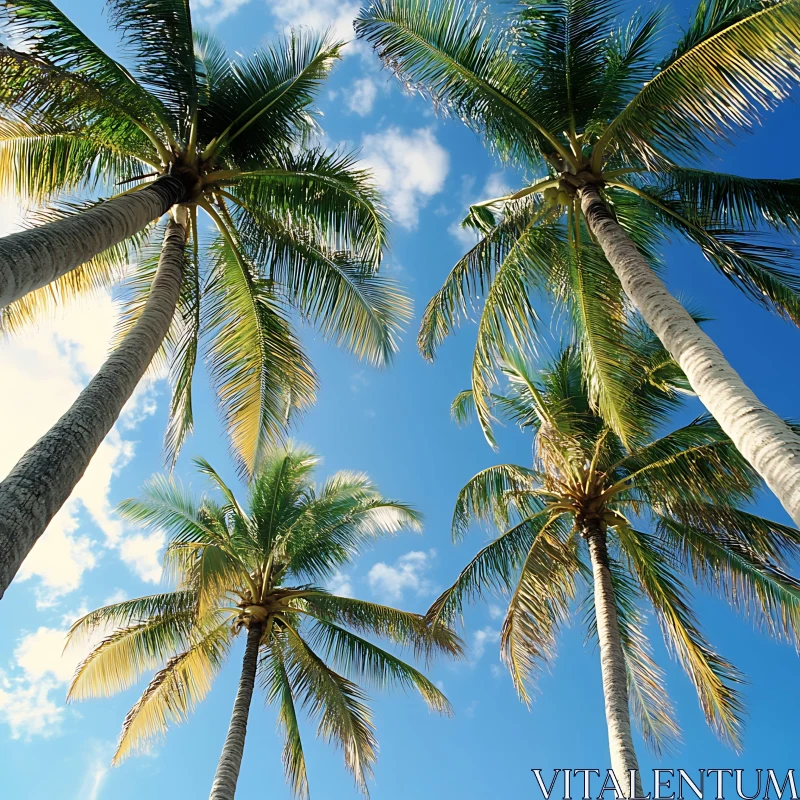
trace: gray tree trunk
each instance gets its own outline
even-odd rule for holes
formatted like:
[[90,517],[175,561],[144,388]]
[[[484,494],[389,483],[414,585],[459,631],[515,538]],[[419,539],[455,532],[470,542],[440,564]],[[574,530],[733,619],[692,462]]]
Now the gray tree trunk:
[[183,274],[187,222],[184,214],[181,223],[171,220],[167,228],[158,267],[150,293],[138,321],[64,415],[35,445],[26,452],[0,484],[0,598],[2,596],[24,560],[55,514],[69,497],[101,443],[117,419],[167,334],[178,300]]
[[626,294],[668,351],[684,371],[692,388],[706,408],[777,497],[796,524],[800,526],[800,437],[760,401],[726,360],[717,346],[701,329],[653,271],[624,230],[610,214],[596,186],[585,186],[580,191],[581,206],[589,227],[616,273]]
[[0,309],[31,291],[42,287],[89,260],[101,252],[142,230],[148,223],[160,217],[183,199],[186,190],[183,183],[174,176],[164,175],[144,189],[100,204],[84,212],[35,228],[0,238]]
[[244,750],[250,706],[254,688],[260,641],[264,631],[263,623],[254,622],[248,632],[239,685],[228,730],[211,789],[209,800],[234,800],[235,793]]
[[584,529],[583,534],[587,541],[593,574],[595,611],[601,662],[601,668],[611,765],[619,784],[626,796],[630,796],[630,771],[635,770],[635,797],[643,797],[638,763],[633,743],[628,697],[626,665],[620,635],[617,611],[609,566],[605,532],[597,525]]

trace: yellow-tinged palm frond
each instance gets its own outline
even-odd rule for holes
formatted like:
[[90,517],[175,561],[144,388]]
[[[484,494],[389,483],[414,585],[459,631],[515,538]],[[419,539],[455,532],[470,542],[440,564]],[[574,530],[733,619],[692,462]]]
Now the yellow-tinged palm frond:
[[800,641],[800,582],[771,559],[766,552],[757,550],[748,539],[749,515],[740,516],[733,510],[706,505],[679,509],[678,519],[664,515],[659,521],[659,530],[668,540],[672,541],[697,580],[722,597],[739,613],[753,621],[754,625],[779,640],[785,640],[796,647]]
[[282,648],[272,648],[269,663],[269,670],[264,679],[268,702],[278,702],[278,725],[282,729],[285,741],[282,754],[285,776],[295,796],[302,800],[309,798],[309,789],[305,758],[300,731],[292,685],[284,663]]
[[342,749],[346,766],[353,775],[357,787],[368,797],[367,781],[372,775],[372,767],[377,757],[377,743],[371,712],[366,703],[368,698],[356,684],[340,675],[325,663],[293,628],[288,627],[285,656],[294,694],[298,696],[311,717],[318,720],[318,736]]
[[[664,672],[655,661],[644,629],[645,621],[640,605],[641,590],[635,578],[624,569],[617,559],[611,559],[609,564],[626,672],[631,715],[637,724],[648,748],[657,755],[672,751],[680,736],[680,729],[675,717],[675,710],[666,689]],[[593,595],[587,598],[587,638],[597,639],[597,620],[594,612],[593,589],[589,589]]]
[[616,530],[620,543],[626,554],[641,586],[654,607],[668,646],[686,671],[696,689],[701,707],[708,723],[720,737],[736,748],[740,747],[744,708],[737,685],[743,682],[741,674],[706,641],[687,602],[686,591],[670,566],[658,540],[652,536],[621,524]]
[[212,247],[214,271],[206,290],[212,305],[204,327],[214,335],[210,350],[210,368],[221,410],[231,437],[234,452],[243,472],[251,475],[268,446],[281,437],[291,410],[306,408],[313,400],[316,389],[316,376],[268,282],[261,278],[242,254],[233,238],[221,236]]
[[501,657],[508,668],[515,688],[521,700],[530,705],[529,687],[534,674],[553,659],[555,651],[557,633],[568,618],[571,602],[575,599],[577,581],[582,571],[575,537],[571,536],[571,525],[559,516],[554,516],[537,535],[521,568],[519,580],[510,600],[501,631]]
[[78,666],[68,693],[69,700],[82,700],[94,697],[107,697],[131,687],[146,670],[155,669],[166,660],[185,647],[190,635],[194,616],[192,610],[156,616],[113,631],[103,639]]
[[186,650],[170,658],[148,685],[143,694],[125,718],[113,762],[118,764],[136,750],[144,749],[156,737],[163,736],[169,726],[186,720],[193,709],[208,693],[215,677],[225,660],[231,641],[229,625],[224,624],[212,627],[189,645]]
[[114,142],[105,143],[102,136],[82,129],[34,124],[13,119],[0,119],[0,193],[13,194],[25,203],[42,204],[63,193],[75,194],[100,188],[108,190],[118,181],[142,176],[152,171],[152,167]]
[[[800,0],[772,0],[768,2],[743,3],[710,26],[699,25],[693,35],[688,37],[661,66],[657,73],[608,126],[600,139],[599,147],[618,147],[630,159],[657,160],[659,149],[677,154],[693,156],[703,151],[709,143],[730,137],[735,131],[752,126],[760,117],[761,112],[776,106],[800,80],[800,62],[796,56],[800,45]],[[708,4],[701,4],[698,16],[708,12]]]

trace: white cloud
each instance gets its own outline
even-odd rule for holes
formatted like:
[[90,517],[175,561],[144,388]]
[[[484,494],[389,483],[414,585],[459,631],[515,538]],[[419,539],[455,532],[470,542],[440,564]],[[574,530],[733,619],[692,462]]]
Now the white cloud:
[[364,117],[370,114],[378,93],[378,86],[372,78],[365,77],[355,81],[350,90],[347,103],[349,109],[360,116]]
[[162,530],[148,534],[140,533],[127,535],[119,544],[120,558],[144,581],[157,584],[161,579],[162,573],[161,554],[167,538]]
[[88,652],[90,645],[70,647],[65,653],[64,648],[68,627],[52,628],[41,626],[35,632],[24,635],[18,640],[14,653],[14,664],[11,673],[0,673],[0,720],[9,726],[12,738],[46,737],[58,733],[65,709],[63,702],[57,702],[51,695],[63,698],[66,685],[70,682],[78,665]]
[[[69,305],[21,334],[0,341],[0,369],[5,385],[15,388],[0,395],[0,436],[4,445],[0,451],[0,476],[6,475],[22,454],[44,434],[70,406],[88,380],[106,360],[116,323],[117,309],[108,292]],[[118,424],[104,440],[68,501],[58,513],[21,567],[18,580],[39,578],[36,590],[39,605],[51,605],[63,595],[78,588],[84,573],[96,565],[100,548],[117,546],[123,535],[123,525],[114,514],[110,498],[112,480],[134,456],[134,443],[120,432],[132,429],[155,410],[155,382],[162,376],[153,374],[145,379],[124,408]],[[80,510],[84,511],[103,533],[102,542],[96,542],[80,529]]]
[[31,552],[23,563],[16,579],[22,581],[35,576],[39,577],[40,583],[37,589],[37,607],[41,608],[53,605],[64,594],[74,591],[80,586],[84,572],[93,569],[97,562],[92,540],[87,536],[77,534],[79,523],[72,504],[61,509],[51,522],[46,531],[34,546]]
[[56,732],[65,710],[51,699],[50,694],[54,687],[53,682],[41,682],[37,684],[25,683],[18,685],[0,673],[0,719],[9,726],[12,738],[30,738],[34,736],[49,736]]
[[484,199],[490,199],[504,196],[510,194],[512,189],[505,179],[504,173],[500,172],[494,172],[489,175],[483,189]]
[[[322,32],[330,30],[332,36],[335,40],[350,42],[355,38],[353,23],[361,7],[361,2],[343,2],[339,0],[267,0],[267,5],[279,25],[286,29],[294,27],[304,27],[314,31]],[[361,48],[354,43],[347,47],[344,52],[353,52]]]
[[13,655],[17,665],[30,681],[40,681],[46,678],[53,679],[56,683],[65,684],[71,680],[81,657],[70,648],[70,652],[64,653],[66,629],[57,629],[41,626],[33,633],[27,635],[20,639]]
[[458,242],[465,250],[471,248],[477,243],[480,238],[475,230],[471,228],[466,228],[462,227],[460,219],[453,221],[448,228],[448,231]]
[[494,620],[504,616],[504,610],[502,607],[492,604],[490,604],[488,609],[490,618]]
[[122,588],[115,588],[112,593],[105,598],[103,602],[104,606],[123,602],[129,598],[129,594]]
[[192,0],[192,4],[195,8],[200,10],[200,19],[206,24],[213,27],[217,25],[240,10],[243,7],[248,4],[251,0]]
[[402,556],[391,566],[383,562],[379,562],[372,566],[367,576],[369,584],[373,593],[392,601],[399,601],[407,590],[419,595],[425,595],[431,591],[431,585],[426,576],[431,567],[431,562],[437,552],[432,549],[428,551],[411,551]]
[[353,597],[353,588],[350,576],[338,571],[329,580],[326,587],[328,592],[341,597]]
[[500,636],[500,631],[489,627],[485,627],[474,632],[472,637],[471,660],[473,664],[480,660],[486,651],[488,645],[499,642]]
[[390,127],[382,132],[363,136],[362,157],[365,166],[373,171],[376,180],[385,193],[387,202],[396,222],[409,229],[416,228],[420,210],[430,198],[442,190],[449,170],[449,154],[439,143],[431,128],[421,128],[406,134],[396,127]]

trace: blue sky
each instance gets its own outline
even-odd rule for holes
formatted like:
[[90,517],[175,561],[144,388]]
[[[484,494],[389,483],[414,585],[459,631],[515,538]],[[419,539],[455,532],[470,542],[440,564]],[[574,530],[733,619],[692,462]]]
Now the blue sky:
[[[135,396],[71,500],[51,526],[0,605],[0,767],[6,797],[118,800],[144,796],[200,797],[208,791],[235,695],[239,650],[189,724],[174,728],[152,751],[110,771],[107,766],[122,719],[138,696],[135,689],[113,699],[66,706],[63,699],[76,657],[60,657],[64,630],[77,614],[109,600],[152,592],[157,585],[163,536],[130,528],[116,517],[112,508],[161,467],[161,444],[168,398],[162,377],[154,374]],[[449,402],[466,383],[475,330],[468,325],[442,347],[436,364],[426,364],[415,350],[413,322],[393,368],[378,372],[325,344],[308,329],[304,334],[322,381],[319,401],[295,432],[326,458],[319,477],[341,468],[366,470],[385,494],[415,504],[427,516],[423,535],[406,533],[380,544],[339,577],[335,587],[359,596],[423,611],[487,535],[479,530],[456,548],[449,541],[449,521],[457,490],[478,470],[500,460],[528,463],[531,441],[515,430],[500,431],[501,454],[492,453],[476,428],[459,429],[449,421]],[[456,708],[453,720],[430,715],[418,697],[377,695],[374,706],[381,748],[372,795],[379,800],[452,797],[475,800],[536,794],[531,767],[605,768],[608,760],[597,652],[585,646],[579,621],[564,632],[553,671],[542,676],[532,710],[521,706],[498,659],[499,600],[469,610],[465,635],[471,649],[468,663],[431,668]],[[368,53],[351,46],[320,98],[326,140],[358,148],[383,185],[394,220],[389,266],[415,296],[416,318],[466,245],[455,227],[470,200],[491,196],[514,180],[459,123],[437,120],[422,99],[405,96]],[[723,747],[705,725],[690,684],[665,651],[654,625],[650,631],[684,730],[677,755],[661,760],[661,766],[788,768],[797,750],[796,721],[800,708],[796,655],[732,615],[726,604],[700,595],[696,604],[710,638],[750,679],[744,689],[749,711],[744,754],[738,755]],[[23,337],[1,343],[0,473],[64,411],[106,354],[116,312],[112,298],[105,296],[72,308]],[[677,243],[666,248],[669,286],[715,317],[707,329],[753,389],[780,415],[798,416],[797,331],[751,303],[711,269],[696,249]],[[247,53],[292,23],[329,27],[348,38],[358,4],[323,0],[195,0],[195,12],[235,51]],[[790,153],[800,118],[797,107],[790,102],[725,153],[715,167],[752,176],[792,177]],[[255,698],[238,797],[290,798],[282,773],[274,712]],[[186,446],[177,471],[200,491],[202,484],[191,472],[190,457],[201,454],[232,480],[236,480],[214,407],[200,375],[195,435]],[[314,739],[313,728],[304,729],[313,797],[352,798],[356,793],[337,753]],[[85,31],[113,49],[98,0],[64,0],[58,3]],[[759,507],[762,514],[786,519],[776,500],[765,496]],[[660,766],[639,743],[642,768]],[[674,22],[687,19],[688,3],[674,6]],[[7,205],[0,226],[13,224],[13,208]]]

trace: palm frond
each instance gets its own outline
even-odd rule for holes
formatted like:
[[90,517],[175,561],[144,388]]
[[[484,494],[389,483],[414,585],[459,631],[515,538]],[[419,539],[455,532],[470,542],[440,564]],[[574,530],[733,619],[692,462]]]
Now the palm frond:
[[677,155],[692,157],[703,153],[710,143],[728,139],[737,131],[755,125],[763,111],[773,108],[786,97],[800,79],[800,64],[796,56],[800,41],[800,2],[796,0],[774,0],[768,3],[727,1],[722,3],[702,4],[693,25],[673,53],[662,63],[658,72],[611,122],[600,139],[599,148],[613,144],[634,161],[658,158],[658,148]]
[[220,82],[211,96],[212,102],[206,111],[206,128],[214,137],[208,144],[203,154],[205,160],[217,154],[241,168],[263,168],[264,164],[302,141],[315,127],[309,107],[339,56],[341,45],[307,31],[294,31],[277,43],[231,65],[229,79]]
[[536,96],[530,90],[535,76],[522,68],[514,57],[514,40],[503,29],[492,24],[491,18],[477,4],[460,0],[380,0],[362,10],[355,22],[356,33],[372,46],[385,65],[409,88],[429,95],[437,109],[462,120],[486,140],[502,157],[519,158],[527,164],[540,161],[543,146],[551,153],[553,148],[568,157],[568,151],[537,117]]
[[428,679],[413,667],[369,641],[331,622],[316,620],[307,633],[309,644],[331,663],[334,669],[379,689],[397,686],[407,689],[416,689],[431,709],[448,716],[452,714],[452,707],[442,692]]
[[97,190],[99,186],[107,190],[117,181],[146,175],[146,154],[129,150],[124,143],[104,140],[101,132],[65,126],[31,123],[3,118],[0,122],[0,192],[17,196],[22,203],[40,205],[59,195]]
[[526,66],[532,85],[531,90],[537,110],[537,117],[549,131],[564,131],[574,135],[585,127],[607,90],[608,30],[616,9],[613,0],[552,0],[547,3],[523,2],[515,29],[520,48],[516,51],[517,60]]
[[[639,605],[641,590],[634,577],[625,570],[617,559],[611,559],[609,565],[616,607],[621,643],[625,660],[631,715],[635,720],[649,749],[657,756],[672,751],[680,736],[674,708],[666,691],[664,672],[654,660],[644,628],[644,617]],[[597,621],[594,612],[593,598],[587,598],[587,638],[597,639]]]
[[464,537],[473,522],[493,522],[501,528],[508,523],[516,493],[531,490],[535,474],[530,469],[511,464],[503,464],[488,468],[476,474],[461,490],[456,501],[452,525],[452,534],[455,541]]
[[670,507],[673,503],[694,502],[715,502],[734,506],[751,500],[760,484],[759,479],[714,420],[704,415],[693,422],[633,451],[618,461],[612,468],[618,480],[609,494],[626,486],[655,507]]
[[736,535],[735,516],[731,519],[724,508],[706,507],[682,509],[681,520],[663,516],[659,518],[659,529],[666,540],[671,542],[691,569],[695,578],[721,596],[744,617],[751,618],[756,626],[765,630],[774,638],[787,640],[796,646],[800,640],[800,582],[754,549],[750,543]]
[[262,674],[269,702],[277,702],[279,706],[278,722],[283,731],[285,741],[282,756],[286,779],[295,795],[302,800],[307,800],[309,796],[309,789],[305,758],[300,731],[292,685],[283,660],[282,648],[270,648],[266,675],[262,667]]
[[[433,360],[437,346],[460,324],[463,318],[468,317],[478,299],[487,295],[499,269],[507,260],[512,263],[519,263],[525,260],[525,248],[527,239],[541,235],[534,232],[534,226],[544,217],[544,209],[538,204],[529,199],[506,207],[504,215],[452,269],[442,287],[429,302],[423,314],[417,341],[421,353],[427,360]],[[551,231],[551,245],[556,246],[558,242],[556,233]],[[527,316],[534,315],[531,308]]]
[[229,182],[221,178],[220,185],[230,183],[232,192],[252,214],[265,213],[267,219],[276,218],[293,227],[307,227],[319,231],[323,241],[335,250],[353,251],[360,258],[376,267],[380,262],[387,239],[387,224],[386,213],[370,173],[358,165],[356,157],[351,153],[314,149],[276,154],[271,168],[239,172],[233,170]]
[[411,647],[415,658],[423,658],[427,661],[440,654],[458,658],[463,656],[463,644],[457,635],[446,625],[429,625],[425,617],[386,606],[352,598],[333,595],[320,591],[310,591],[303,594],[303,601],[318,620],[345,626],[358,633],[384,638],[401,647]]
[[552,518],[548,528],[537,536],[522,567],[519,581],[510,600],[501,631],[501,656],[510,672],[513,684],[521,700],[530,706],[529,686],[535,674],[544,666],[553,661],[558,631],[567,621],[571,604],[575,599],[577,582],[585,570],[580,561],[575,536],[570,536],[571,524],[562,516]]
[[248,220],[249,214],[239,216],[237,220],[244,239],[243,243],[254,263],[269,265],[266,280],[274,285],[275,293],[298,310],[303,317],[318,327],[325,337],[354,352],[358,357],[380,366],[390,363],[398,347],[398,338],[403,326],[411,318],[411,302],[396,281],[379,273],[356,253],[333,250],[315,228],[298,227],[269,218],[262,212],[257,219]]
[[4,5],[4,27],[11,40],[21,42],[26,52],[85,79],[113,95],[115,104],[126,109],[130,114],[151,127],[154,132],[160,128],[168,131],[166,111],[154,96],[144,89],[123,66],[109,56],[77,27],[51,0],[9,0]]
[[184,651],[172,657],[150,682],[141,697],[128,713],[124,721],[113,763],[119,763],[135,751],[145,748],[157,737],[163,736],[169,726],[186,720],[196,705],[204,699],[224,662],[230,646],[229,627],[225,624],[211,628]]
[[735,747],[739,747],[744,709],[742,699],[736,685],[742,683],[742,678],[736,669],[715,651],[703,636],[688,602],[686,591],[670,566],[656,539],[652,536],[623,525],[616,529],[619,540],[642,587],[655,610],[667,644],[692,680],[707,721],[721,739],[730,743]]
[[502,533],[493,541],[480,550],[461,572],[455,582],[433,602],[426,615],[432,624],[454,624],[461,618],[464,605],[486,596],[487,591],[511,594],[519,579],[520,571],[537,539],[547,528],[553,517],[548,509],[543,509],[536,514],[525,518]]
[[674,197],[693,211],[698,218],[712,220],[725,227],[749,229],[757,228],[765,224],[776,229],[781,228],[797,231],[800,227],[800,179],[761,179],[695,169],[675,167],[668,170],[659,184],[659,194],[665,197]]
[[198,102],[198,94],[192,23],[189,3],[184,0],[108,0],[106,5],[111,25],[121,33],[124,45],[134,60],[139,78],[169,113],[170,120],[177,137],[186,141],[194,112]]
[[287,669],[294,693],[312,718],[318,719],[318,736],[337,745],[343,750],[346,767],[351,771],[359,789],[368,797],[367,781],[372,775],[372,767],[377,755],[377,743],[366,696],[357,685],[343,677],[326,665],[296,631],[289,627],[286,654]]
[[[162,613],[113,631],[103,638],[78,666],[68,693],[68,700],[81,700],[93,697],[107,697],[131,687],[145,671],[155,668],[182,650],[188,643],[194,620],[194,610],[181,610]],[[109,613],[107,620],[114,620],[114,615]]]
[[602,92],[591,119],[585,127],[588,137],[601,133],[611,118],[617,115],[627,103],[652,76],[654,51],[656,47],[658,35],[662,28],[667,14],[666,9],[656,9],[648,14],[638,12],[632,15],[628,23],[613,31],[607,40],[604,52],[605,67],[601,82]]
[[235,242],[221,236],[211,245],[212,277],[206,288],[209,312],[203,326],[213,338],[210,348],[209,365],[219,404],[240,469],[251,474],[268,445],[281,436],[292,408],[303,409],[312,402],[316,388],[316,376],[275,297],[270,283],[257,275],[250,265],[235,248]]
[[90,137],[108,146],[112,144],[124,152],[132,154],[151,165],[165,165],[169,160],[168,152],[156,133],[135,113],[126,110],[125,106],[115,104],[99,83],[59,67],[44,59],[29,53],[22,53],[0,45],[0,104],[10,111],[11,118],[32,125],[50,125],[62,129],[91,131]]

